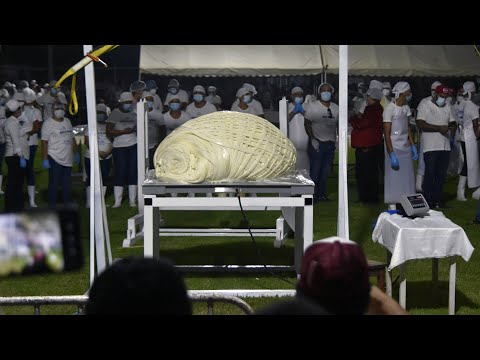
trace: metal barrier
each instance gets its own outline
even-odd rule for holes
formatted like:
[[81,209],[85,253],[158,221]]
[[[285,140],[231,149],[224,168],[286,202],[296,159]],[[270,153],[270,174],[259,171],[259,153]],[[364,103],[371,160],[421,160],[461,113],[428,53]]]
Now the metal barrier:
[[[41,315],[40,307],[49,305],[73,305],[77,306],[77,314],[83,314],[89,296],[81,295],[79,296],[40,296],[18,297],[0,297],[0,306],[32,306],[34,309],[34,315]],[[190,297],[193,302],[206,302],[208,315],[214,315],[214,302],[220,302],[232,304],[238,307],[246,314],[252,314],[253,310],[250,305],[238,297],[226,295],[204,294],[191,294]]]

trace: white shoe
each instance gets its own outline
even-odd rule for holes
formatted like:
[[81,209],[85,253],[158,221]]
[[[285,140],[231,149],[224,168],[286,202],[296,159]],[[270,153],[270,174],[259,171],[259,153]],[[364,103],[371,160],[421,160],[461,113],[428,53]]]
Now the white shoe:
[[115,202],[112,208],[117,208],[121,206],[122,199],[123,195],[123,186],[114,186],[114,194]]
[[34,208],[38,206],[35,203],[35,186],[28,186],[27,188],[29,200],[30,207]]
[[423,182],[424,176],[422,175],[417,175],[416,178],[416,191],[418,192],[422,192],[423,186]]
[[129,203],[130,207],[136,207],[136,200],[137,192],[138,188],[137,185],[130,185],[128,186],[129,194]]

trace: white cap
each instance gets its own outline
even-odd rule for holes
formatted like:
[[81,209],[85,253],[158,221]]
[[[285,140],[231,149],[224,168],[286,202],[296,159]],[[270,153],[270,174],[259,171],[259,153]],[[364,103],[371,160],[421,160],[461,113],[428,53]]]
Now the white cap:
[[391,85],[390,82],[383,82],[383,89],[391,89]]
[[382,92],[380,89],[376,88],[371,88],[367,90],[367,96],[371,97],[373,99],[377,100],[381,100],[383,96]]
[[25,102],[25,97],[23,93],[19,92],[18,92],[14,94],[13,99],[14,99],[20,102]]
[[193,93],[198,92],[203,92],[201,93],[205,94],[205,90],[203,86],[199,85],[196,85],[193,90]]
[[441,82],[437,81],[436,80],[433,84],[432,82],[431,89],[431,90],[435,90],[439,85],[442,85]]
[[321,83],[318,87],[318,93],[320,93],[320,90],[323,85],[329,85],[332,89],[332,94],[335,93],[335,89],[332,84],[327,82],[325,82]]
[[133,96],[131,92],[123,92],[118,100],[118,102],[123,102],[132,101],[134,100]]
[[236,97],[239,98],[244,95],[250,92],[251,92],[251,90],[244,87],[243,87],[239,89],[236,94]]
[[169,88],[172,87],[177,87],[177,88],[179,87],[179,83],[178,80],[174,79],[171,79],[169,82],[167,87]]
[[18,101],[14,99],[10,99],[5,105],[9,110],[9,111],[14,112],[22,106],[22,104]]
[[182,101],[179,95],[177,94],[179,93],[172,95],[171,96],[169,100],[169,104],[172,100],[176,99],[180,101],[180,102]]
[[469,92],[469,93],[477,91],[476,90],[475,84],[471,81],[468,81],[463,84],[463,89],[465,92]]
[[35,92],[32,89],[28,88],[24,88],[23,90],[24,98],[26,103],[31,103],[35,101],[37,97]]
[[295,93],[302,92],[302,93],[304,92],[302,88],[297,86],[298,87],[294,87],[291,91],[292,96]]
[[215,91],[218,89],[214,86],[209,86],[208,89],[209,93],[211,91]]
[[96,111],[99,112],[103,112],[107,113],[107,106],[104,104],[98,104],[96,107]]
[[10,96],[7,90],[5,89],[0,89],[0,97],[2,97],[9,98]]
[[257,94],[257,92],[255,86],[247,83],[244,83],[242,86],[242,88],[245,88],[252,92],[253,94]]
[[383,90],[383,83],[377,80],[371,80],[369,84],[369,89],[374,88],[379,88],[377,89]]
[[399,81],[401,82],[397,82],[392,90],[392,93],[395,94],[395,98],[398,98],[400,94],[410,90],[410,86],[407,82]]

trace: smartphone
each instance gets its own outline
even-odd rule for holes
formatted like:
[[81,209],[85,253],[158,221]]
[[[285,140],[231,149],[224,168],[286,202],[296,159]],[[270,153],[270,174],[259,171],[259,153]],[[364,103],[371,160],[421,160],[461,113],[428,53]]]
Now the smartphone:
[[74,208],[63,208],[54,211],[50,210],[32,209],[24,212],[0,214],[0,276],[23,275],[51,272],[63,272],[78,269],[83,266],[83,255],[80,234],[80,222],[78,210]]

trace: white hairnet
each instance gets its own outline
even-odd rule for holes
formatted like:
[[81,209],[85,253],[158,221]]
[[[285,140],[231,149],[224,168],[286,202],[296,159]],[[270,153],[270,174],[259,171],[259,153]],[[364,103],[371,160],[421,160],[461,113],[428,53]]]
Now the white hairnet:
[[10,94],[9,96],[8,90],[4,89],[0,89],[0,97],[1,97],[9,98]]
[[376,88],[382,90],[383,90],[383,83],[377,80],[371,80],[369,84],[369,89]]
[[139,80],[135,81],[131,84],[129,90],[131,91],[129,92],[141,91],[146,89],[146,83],[142,81],[137,81]]
[[251,93],[251,90],[247,88],[243,87],[239,89],[236,94],[236,97],[239,98],[245,94],[249,93],[250,91]]
[[196,85],[193,89],[193,93],[198,92],[202,92],[203,94],[207,93],[205,91],[205,88],[204,87],[200,85]]
[[24,98],[26,103],[31,103],[35,101],[37,97],[35,92],[32,89],[28,88],[24,88],[23,91]]
[[247,89],[254,94],[258,94],[257,93],[255,86],[247,83],[244,83],[242,86],[242,87]]
[[167,87],[170,88],[170,87],[174,87],[178,88],[180,86],[178,80],[174,79],[171,79],[169,82]]
[[439,85],[442,85],[441,82],[437,81],[436,80],[433,84],[432,82],[431,89],[431,90],[435,90]]
[[134,100],[133,96],[131,92],[123,92],[120,96],[118,102],[123,102],[132,101]]
[[291,93],[292,95],[299,92],[303,93],[304,92],[302,88],[297,86],[298,87],[294,87],[291,91]]
[[22,104],[18,101],[14,99],[10,99],[5,105],[11,112],[14,112],[21,107]]
[[14,94],[13,99],[14,99],[20,102],[25,102],[25,97],[23,93],[18,92]]
[[181,103],[182,101],[179,95],[178,96],[178,92],[177,94],[173,95],[172,94],[169,100],[169,104],[172,100],[176,99],[180,101]]
[[399,81],[401,82],[397,82],[392,90],[392,93],[395,94],[395,98],[398,98],[400,94],[410,90],[410,86],[407,82]]
[[59,92],[57,95],[57,97],[58,101],[62,103],[63,104],[68,104],[68,102],[64,94],[65,93]]
[[383,82],[383,84],[382,84],[384,89],[389,88],[387,89],[391,89],[391,86],[390,82]]
[[218,89],[214,86],[209,86],[208,89],[209,93],[211,91],[215,91]]
[[464,92],[469,92],[469,93],[477,91],[476,90],[475,84],[471,81],[468,81],[463,84],[463,88]]
[[322,86],[327,85],[331,86],[332,90],[332,95],[335,91],[335,89],[332,84],[327,82],[325,82],[321,83],[318,87],[318,93],[320,93],[320,90]]
[[367,90],[367,95],[376,100],[381,100],[383,96],[382,92],[380,89],[376,88],[371,88]]

